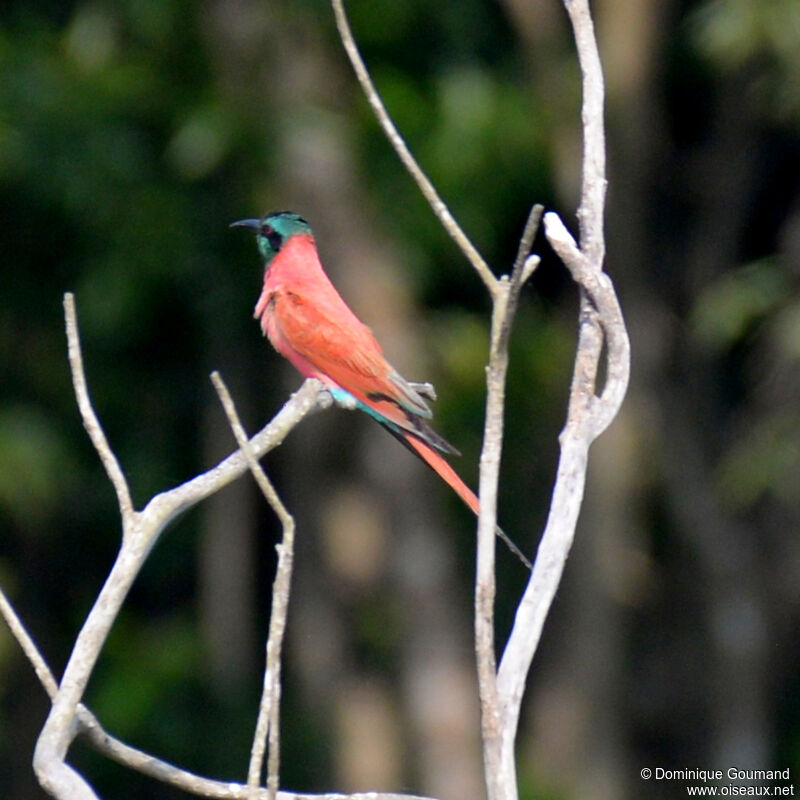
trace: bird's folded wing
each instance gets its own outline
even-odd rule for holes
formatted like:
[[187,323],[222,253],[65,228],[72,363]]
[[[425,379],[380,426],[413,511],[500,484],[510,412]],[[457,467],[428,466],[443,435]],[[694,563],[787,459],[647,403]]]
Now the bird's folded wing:
[[[406,412],[426,418],[431,418],[431,411],[419,393],[386,361],[381,348],[368,327],[364,325],[338,296],[335,301],[323,302],[307,300],[299,291],[284,291],[275,293],[272,312],[281,336],[285,342],[321,373],[371,407],[393,405],[400,414],[398,425]],[[389,419],[396,415],[386,414]]]

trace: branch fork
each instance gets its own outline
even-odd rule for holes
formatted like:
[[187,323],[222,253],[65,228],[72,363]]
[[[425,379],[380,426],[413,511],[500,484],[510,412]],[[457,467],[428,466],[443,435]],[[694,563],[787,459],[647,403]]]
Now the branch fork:
[[[517,800],[514,746],[525,681],[573,540],[584,489],[589,445],[615,418],[628,386],[630,359],[628,338],[621,310],[610,279],[602,271],[605,249],[603,224],[606,187],[603,76],[588,0],[563,0],[572,26],[582,73],[583,95],[583,152],[581,201],[577,212],[580,228],[580,244],[576,243],[555,212],[544,215],[545,235],[579,286],[581,295],[577,348],[566,423],[560,437],[561,452],[549,515],[529,582],[519,604],[516,617],[497,670],[494,639],[495,543],[498,480],[503,438],[503,416],[508,356],[508,341],[521,288],[539,264],[538,256],[529,254],[542,209],[534,205],[526,225],[511,274],[497,278],[457,224],[399,134],[375,88],[359,52],[341,0],[331,0],[345,50],[368,101],[393,148],[442,223],[486,287],[492,302],[485,427],[480,462],[478,539],[475,590],[475,640],[481,709],[485,777],[489,800]],[[605,342],[606,382],[600,397],[596,396],[596,380]]]
[[[81,418],[116,493],[122,524],[122,543],[113,567],[78,636],[59,686],[5,595],[0,590],[0,610],[53,702],[34,753],[34,768],[42,786],[58,800],[99,800],[89,783],[65,761],[69,746],[79,732],[110,758],[189,792],[206,797],[298,800],[414,800],[411,796],[373,793],[362,795],[303,795],[279,790],[278,709],[280,690],[280,657],[293,560],[294,522],[257,461],[309,413],[332,403],[319,382],[308,379],[267,426],[249,440],[219,374],[211,376],[240,448],[216,466],[181,485],[154,496],[140,511],[134,508],[128,483],[93,409],[86,384],[73,295],[66,294],[64,304],[70,366]],[[163,530],[178,515],[243,474],[249,468],[283,526],[267,647],[264,686],[246,785],[214,781],[189,773],[113,739],[81,702],[88,680],[110,629],[142,564]],[[630,366],[629,344],[623,316],[610,278],[602,271],[605,252],[603,221],[606,188],[603,79],[588,0],[563,0],[573,28],[583,80],[583,164],[578,243],[555,212],[544,214],[544,234],[581,289],[578,341],[566,422],[559,438],[561,450],[550,509],[530,578],[518,606],[513,626],[497,665],[494,618],[497,493],[502,450],[508,343],[521,289],[540,263],[530,250],[543,210],[537,205],[530,212],[510,274],[497,277],[453,217],[401,137],[376,90],[353,37],[341,0],[331,0],[341,38],[358,80],[386,136],[441,223],[485,285],[492,302],[485,427],[480,462],[480,499],[475,587],[475,641],[482,720],[484,767],[489,800],[517,800],[514,748],[525,682],[573,540],[584,489],[589,447],[615,418],[627,390]],[[599,363],[605,352],[605,383],[598,397],[596,386]],[[418,390],[432,398],[433,388],[422,383]],[[265,754],[267,762],[267,787],[261,785]]]

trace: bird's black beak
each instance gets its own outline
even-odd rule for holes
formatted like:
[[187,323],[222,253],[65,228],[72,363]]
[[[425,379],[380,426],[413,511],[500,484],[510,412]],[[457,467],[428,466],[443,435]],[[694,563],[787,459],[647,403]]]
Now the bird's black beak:
[[236,221],[230,224],[230,228],[237,227],[244,227],[254,231],[255,232],[259,230],[261,223],[259,219],[250,218]]

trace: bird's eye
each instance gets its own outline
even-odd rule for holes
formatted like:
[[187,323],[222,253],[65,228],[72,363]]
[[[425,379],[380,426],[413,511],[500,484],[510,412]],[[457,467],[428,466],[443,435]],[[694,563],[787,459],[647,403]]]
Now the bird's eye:
[[270,249],[275,253],[279,252],[281,250],[283,243],[283,236],[271,225],[267,223],[262,223],[260,230],[260,237],[267,242]]

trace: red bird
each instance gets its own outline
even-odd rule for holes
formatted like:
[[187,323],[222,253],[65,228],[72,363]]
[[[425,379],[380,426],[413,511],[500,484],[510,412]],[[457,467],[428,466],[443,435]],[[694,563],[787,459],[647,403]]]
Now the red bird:
[[[258,248],[265,262],[264,284],[254,314],[274,348],[292,363],[302,375],[320,380],[338,402],[359,408],[369,414],[428,464],[477,516],[480,501],[439,453],[458,454],[457,450],[428,425],[432,413],[419,391],[388,363],[370,329],[361,322],[343,300],[322,268],[311,229],[307,221],[296,213],[285,211],[268,214],[262,219],[244,219],[231,224],[255,231]],[[498,528],[499,534],[528,567],[528,561]]]

